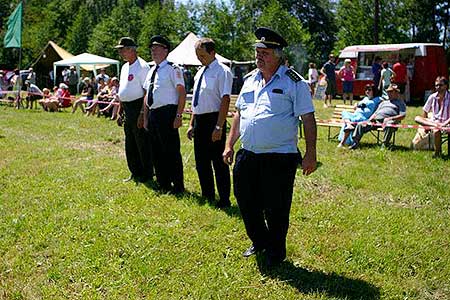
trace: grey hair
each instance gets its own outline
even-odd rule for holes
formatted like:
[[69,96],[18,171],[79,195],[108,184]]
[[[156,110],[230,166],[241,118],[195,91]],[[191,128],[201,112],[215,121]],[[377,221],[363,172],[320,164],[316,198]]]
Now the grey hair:
[[284,55],[283,49],[279,48],[275,48],[274,51],[274,55],[278,58],[280,62],[284,62],[285,58],[285,53]]

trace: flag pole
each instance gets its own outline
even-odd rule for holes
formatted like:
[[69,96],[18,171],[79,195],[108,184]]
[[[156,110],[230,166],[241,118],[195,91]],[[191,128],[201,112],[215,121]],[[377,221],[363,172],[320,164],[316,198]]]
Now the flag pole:
[[22,82],[22,77],[20,73],[21,69],[22,57],[22,41],[23,23],[23,9],[24,1],[22,0],[20,2],[22,6],[21,14],[20,19],[21,25],[20,36],[21,44],[20,42],[19,54],[19,58],[18,65],[20,81],[18,81],[22,83],[22,85],[19,89],[18,98],[18,107],[16,108],[20,108],[21,100],[21,95],[22,87],[24,84],[24,82]]

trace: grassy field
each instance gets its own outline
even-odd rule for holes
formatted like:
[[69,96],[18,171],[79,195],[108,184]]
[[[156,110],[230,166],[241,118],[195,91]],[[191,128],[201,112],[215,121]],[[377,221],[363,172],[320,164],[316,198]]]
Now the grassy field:
[[[277,269],[269,270],[256,258],[243,259],[240,254],[250,245],[234,197],[232,208],[222,211],[207,204],[199,196],[199,186],[194,164],[193,145],[185,137],[187,119],[181,129],[186,188],[190,192],[181,197],[159,194],[146,186],[122,182],[128,175],[123,148],[123,130],[105,118],[86,117],[68,112],[48,113],[38,110],[29,111],[0,106],[0,299],[316,299],[450,299],[450,165],[448,159],[431,159],[432,152],[415,152],[408,149],[415,130],[400,130],[397,135],[397,147],[393,150],[383,150],[375,145],[375,139],[368,134],[359,149],[352,151],[336,148],[337,142],[327,142],[326,129],[319,128],[318,151],[319,169],[308,178],[297,172],[288,238],[288,260]],[[328,118],[332,110],[317,104],[317,117]],[[406,123],[412,124],[413,117],[420,112],[421,108],[409,107]],[[304,140],[299,140],[299,147],[304,150]]]

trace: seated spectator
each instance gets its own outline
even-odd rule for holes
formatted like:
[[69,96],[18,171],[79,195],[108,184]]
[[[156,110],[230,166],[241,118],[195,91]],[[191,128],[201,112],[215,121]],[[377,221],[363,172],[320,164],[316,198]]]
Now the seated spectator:
[[342,126],[339,138],[340,143],[338,145],[339,148],[344,146],[344,144],[352,145],[353,141],[351,134],[353,133],[354,127],[350,122],[358,122],[367,121],[370,116],[374,113],[378,106],[381,101],[380,97],[374,97],[377,93],[376,87],[372,84],[367,84],[365,87],[365,91],[366,97],[355,105],[355,112],[342,111],[342,120],[346,123]]
[[[422,125],[433,127],[432,131],[434,134],[434,148],[435,150],[434,157],[440,157],[442,154],[441,143],[442,145],[442,128],[450,126],[450,94],[448,90],[448,80],[444,77],[437,77],[435,83],[436,92],[430,95],[423,108],[423,115],[414,117],[416,122]],[[429,119],[428,113],[433,114]]]
[[[388,146],[393,133],[396,129],[396,128],[388,126],[399,122],[406,117],[406,105],[400,98],[400,91],[396,84],[391,84],[386,90],[388,96],[388,100],[382,101],[375,112],[369,117],[368,122],[380,123],[384,130],[384,134],[382,147],[386,147]],[[353,133],[353,143],[348,149],[356,149],[358,146],[363,135],[369,131],[378,129],[380,125],[363,122],[357,124]]]
[[[86,115],[88,116],[92,114],[93,115],[95,114],[98,108],[104,108],[106,105],[102,103],[98,103],[99,101],[102,102],[106,102],[110,99],[108,99],[109,91],[109,86],[108,86],[103,78],[99,78],[98,80],[98,84],[97,91],[98,89],[97,99],[92,102],[92,104],[87,107],[86,108]],[[98,112],[98,116],[100,115]]]
[[60,87],[61,92],[59,97],[58,98],[58,106],[61,108],[66,108],[71,106],[72,105],[71,100],[71,96],[69,87],[66,84],[62,83],[61,82]]
[[27,88],[26,104],[26,108],[28,108],[32,109],[33,107],[33,103],[37,100],[42,98],[43,94],[43,93],[36,85],[32,83],[28,80],[27,81],[26,79],[25,84]]
[[88,107],[91,104],[94,97],[94,88],[89,77],[85,77],[83,81],[84,81],[84,86],[81,93],[81,97],[79,99],[75,101],[73,106],[72,113],[76,113],[75,112],[79,106],[84,114],[87,111],[85,111],[83,103],[86,102]]
[[102,113],[108,113],[112,110],[111,116],[111,120],[115,120],[117,118],[119,105],[120,102],[117,95],[119,86],[119,81],[117,77],[113,77],[110,81],[110,92],[108,96],[110,103],[104,108],[99,111]]
[[44,110],[49,112],[53,112],[58,111],[58,99],[55,95],[58,94],[58,87],[55,86],[54,89],[54,95],[53,95],[51,94],[49,89],[45,88],[43,90],[43,99],[39,100],[38,103],[41,104]]

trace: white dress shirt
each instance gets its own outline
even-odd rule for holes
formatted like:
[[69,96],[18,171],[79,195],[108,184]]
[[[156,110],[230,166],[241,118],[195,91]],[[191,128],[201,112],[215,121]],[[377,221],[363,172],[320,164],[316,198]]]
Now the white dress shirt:
[[[202,114],[214,112],[219,112],[223,96],[227,95],[231,95],[233,77],[230,68],[214,59],[208,66],[208,67],[205,71],[205,65],[197,72],[194,78],[195,81],[194,86],[193,95],[195,95],[197,88],[200,88],[198,103],[196,107],[192,107],[193,114]],[[198,86],[198,80],[204,71],[202,82]]]
[[185,86],[183,75],[179,67],[175,65],[171,64],[166,60],[165,60],[159,64],[159,67],[155,76],[153,86],[150,86],[151,77],[156,67],[156,65],[152,67],[147,75],[144,86],[144,87],[148,92],[151,87],[153,90],[153,103],[150,109],[155,109],[170,104],[177,105],[179,95],[176,89],[177,85]]

